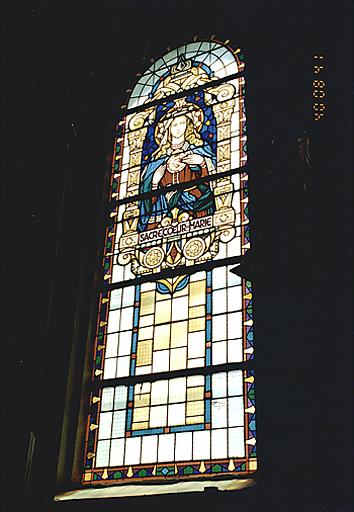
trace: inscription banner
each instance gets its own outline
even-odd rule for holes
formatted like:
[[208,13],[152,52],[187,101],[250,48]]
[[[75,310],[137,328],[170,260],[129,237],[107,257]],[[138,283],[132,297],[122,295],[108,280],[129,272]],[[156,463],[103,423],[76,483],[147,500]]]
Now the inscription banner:
[[209,216],[199,219],[194,219],[189,221],[183,222],[173,225],[139,233],[139,243],[142,243],[150,241],[173,237],[173,236],[183,234],[190,233],[200,229],[207,228],[211,228],[213,225],[213,216]]

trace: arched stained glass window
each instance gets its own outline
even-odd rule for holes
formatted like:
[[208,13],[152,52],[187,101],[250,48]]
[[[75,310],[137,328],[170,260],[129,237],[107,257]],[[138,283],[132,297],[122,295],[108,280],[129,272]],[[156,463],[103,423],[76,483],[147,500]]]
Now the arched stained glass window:
[[234,480],[257,470],[254,396],[252,292],[251,283],[232,272],[250,246],[248,211],[247,145],[243,54],[215,41],[190,43],[171,51],[152,65],[139,79],[132,91],[125,116],[118,122],[113,157],[109,213],[103,261],[104,270],[100,293],[92,375],[92,390],[87,429],[83,482],[89,485],[170,482],[211,478]]

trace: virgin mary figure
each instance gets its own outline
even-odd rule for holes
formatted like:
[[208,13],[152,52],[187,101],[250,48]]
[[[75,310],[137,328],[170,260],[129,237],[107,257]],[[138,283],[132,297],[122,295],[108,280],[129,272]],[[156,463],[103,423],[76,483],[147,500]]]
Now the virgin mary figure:
[[[165,216],[172,217],[172,210],[177,207],[177,213],[187,212],[190,218],[196,218],[212,214],[215,210],[215,206],[213,194],[208,183],[204,182],[194,183],[192,181],[207,176],[216,169],[216,157],[210,145],[202,139],[199,133],[202,126],[203,113],[201,109],[195,105],[190,105],[190,107],[177,105],[162,118],[155,130],[155,139],[158,144],[158,148],[153,155],[152,160],[144,169],[141,178],[141,193],[162,190],[162,192],[140,202],[139,232],[156,228]],[[190,186],[170,188],[174,185],[192,182]]]

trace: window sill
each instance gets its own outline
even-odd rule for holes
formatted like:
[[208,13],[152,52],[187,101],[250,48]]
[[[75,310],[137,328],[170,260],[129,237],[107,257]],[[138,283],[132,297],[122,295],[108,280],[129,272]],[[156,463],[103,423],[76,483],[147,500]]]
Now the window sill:
[[118,485],[106,487],[80,489],[59,493],[54,498],[54,502],[85,499],[110,498],[159,495],[164,494],[196,492],[203,492],[208,489],[220,491],[232,491],[241,490],[255,485],[256,481],[254,478],[245,478],[241,479],[192,481],[187,481],[168,484],[144,485]]

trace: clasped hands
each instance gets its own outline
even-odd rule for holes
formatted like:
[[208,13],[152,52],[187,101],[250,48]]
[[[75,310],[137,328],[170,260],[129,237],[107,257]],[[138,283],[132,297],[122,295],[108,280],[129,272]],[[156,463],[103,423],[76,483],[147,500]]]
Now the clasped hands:
[[193,153],[179,153],[181,154],[171,155],[167,161],[167,169],[172,173],[176,173],[182,171],[186,164],[193,165],[201,165],[204,160],[203,156]]
[[187,164],[192,165],[202,165],[204,158],[203,156],[193,153],[181,153],[179,154],[170,156],[165,164],[157,168],[154,174],[152,181],[152,189],[156,189],[163,176],[165,173],[166,169],[173,174],[181,172]]

